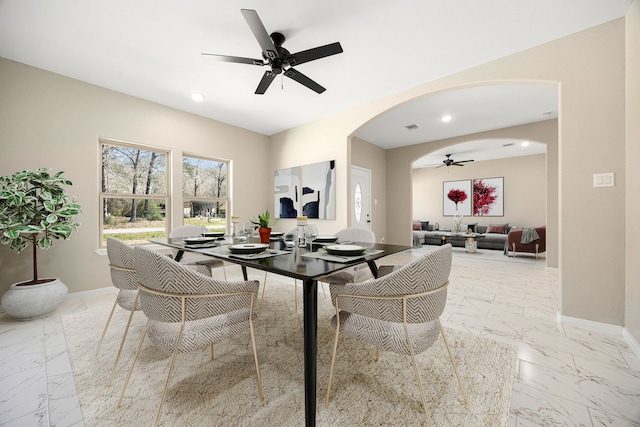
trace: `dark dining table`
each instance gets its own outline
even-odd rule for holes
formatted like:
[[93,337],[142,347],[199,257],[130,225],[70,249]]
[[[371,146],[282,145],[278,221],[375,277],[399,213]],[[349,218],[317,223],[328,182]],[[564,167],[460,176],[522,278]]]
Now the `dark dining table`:
[[311,243],[304,247],[295,247],[282,254],[286,249],[283,240],[274,240],[270,242],[270,250],[277,251],[278,255],[254,259],[226,254],[218,249],[233,242],[228,239],[222,239],[207,245],[186,245],[182,238],[156,238],[149,241],[153,243],[173,248],[178,251],[175,259],[179,262],[185,251],[212,256],[241,266],[244,279],[247,280],[247,267],[301,280],[303,284],[303,311],[305,406],[305,426],[316,426],[316,406],[317,338],[317,281],[323,277],[347,268],[364,263],[368,265],[374,277],[378,275],[376,260],[383,257],[410,249],[412,246],[350,242],[368,248],[362,257],[344,262],[335,262],[320,258],[310,257],[324,245]]

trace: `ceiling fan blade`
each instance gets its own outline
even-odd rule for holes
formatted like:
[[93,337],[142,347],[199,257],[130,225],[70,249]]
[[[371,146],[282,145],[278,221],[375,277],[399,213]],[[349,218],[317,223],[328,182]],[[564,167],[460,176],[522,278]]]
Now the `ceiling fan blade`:
[[463,163],[468,162],[472,162],[475,160],[465,160],[463,161],[457,161],[454,163]]
[[241,12],[262,49],[263,54],[266,58],[273,59],[277,58],[278,54],[274,44],[263,24],[255,10],[245,9],[241,9]]
[[307,62],[325,57],[341,53],[344,52],[339,42],[330,44],[310,49],[295,53],[287,57],[287,60],[291,66],[295,66]]
[[205,62],[227,62],[248,64],[253,65],[264,66],[265,64],[262,60],[249,58],[231,56],[221,55],[216,54],[202,53],[202,57]]
[[460,167],[465,166],[459,163],[459,162],[455,162],[455,163],[450,164],[456,166],[462,166]]
[[266,71],[263,76],[255,92],[255,94],[264,94],[276,76],[276,74],[271,71]]
[[307,87],[312,90],[320,94],[326,90],[326,89],[314,81],[298,71],[292,68],[290,68],[285,71],[284,75],[288,77]]

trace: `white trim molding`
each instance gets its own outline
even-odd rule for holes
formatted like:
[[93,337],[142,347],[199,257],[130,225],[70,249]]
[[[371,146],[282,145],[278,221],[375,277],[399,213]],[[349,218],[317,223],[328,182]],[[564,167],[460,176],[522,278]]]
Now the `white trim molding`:
[[627,328],[623,328],[623,329],[622,333],[623,337],[629,345],[636,356],[640,359],[640,343],[631,334],[628,330]]
[[564,316],[557,312],[556,315],[556,320],[558,323],[570,325],[606,334],[621,336],[627,343],[630,347],[633,353],[640,359],[640,343],[631,334],[627,329],[621,326],[598,322],[583,319]]
[[605,334],[623,336],[623,328],[622,326],[599,322],[584,319],[565,316],[557,312],[556,317],[556,321],[559,323],[578,327],[591,330]]

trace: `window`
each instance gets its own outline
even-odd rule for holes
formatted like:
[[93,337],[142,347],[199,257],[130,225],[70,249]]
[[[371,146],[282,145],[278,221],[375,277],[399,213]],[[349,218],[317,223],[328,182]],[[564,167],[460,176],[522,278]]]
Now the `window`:
[[132,244],[145,242],[150,238],[166,236],[168,228],[167,213],[171,211],[170,207],[168,170],[167,166],[169,155],[168,151],[151,147],[104,140],[100,140],[101,164],[101,188],[99,200],[101,208],[100,238],[101,246],[106,246],[106,236],[112,236]]
[[205,226],[212,231],[228,231],[227,211],[228,207],[228,161],[193,155],[184,154],[182,164],[182,183],[184,224]]

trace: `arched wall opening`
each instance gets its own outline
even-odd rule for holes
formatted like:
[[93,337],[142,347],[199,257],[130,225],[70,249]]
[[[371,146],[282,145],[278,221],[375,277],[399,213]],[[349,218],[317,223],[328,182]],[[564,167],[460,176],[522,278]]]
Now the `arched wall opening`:
[[[389,243],[408,244],[412,243],[411,224],[414,204],[412,163],[419,158],[437,150],[473,140],[494,139],[527,140],[546,144],[547,150],[544,161],[544,182],[545,206],[544,223],[547,227],[547,266],[552,267],[559,267],[559,258],[558,181],[558,119],[538,121],[442,139],[409,145],[385,150],[385,174],[387,178],[386,192],[402,192],[408,197],[408,202],[399,207],[397,203],[387,204],[385,232]],[[397,108],[432,95],[467,88],[494,85],[530,85],[534,87],[553,87],[557,92],[558,84],[554,82],[526,81],[512,81],[500,82],[492,81],[490,82],[478,82],[472,85],[453,86],[440,91],[423,95],[402,103],[372,118],[350,135],[349,142],[349,156],[351,164],[363,166],[360,151],[354,149],[361,140],[362,130],[372,121]],[[510,222],[507,209],[503,222]],[[555,111],[558,111],[557,96],[555,102]],[[442,201],[437,199],[436,203],[441,207]],[[489,105],[485,103],[482,108],[487,109]]]

